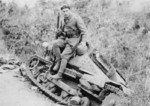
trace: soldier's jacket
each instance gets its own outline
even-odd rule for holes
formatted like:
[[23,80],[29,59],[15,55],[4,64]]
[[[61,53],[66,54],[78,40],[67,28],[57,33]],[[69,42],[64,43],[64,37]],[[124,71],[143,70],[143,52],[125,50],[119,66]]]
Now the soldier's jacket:
[[60,23],[60,29],[65,32],[66,32],[66,35],[68,39],[68,43],[73,46],[79,41],[80,36],[82,36],[82,41],[85,41],[87,34],[87,29],[81,17],[75,14],[73,14],[67,19],[62,19]]

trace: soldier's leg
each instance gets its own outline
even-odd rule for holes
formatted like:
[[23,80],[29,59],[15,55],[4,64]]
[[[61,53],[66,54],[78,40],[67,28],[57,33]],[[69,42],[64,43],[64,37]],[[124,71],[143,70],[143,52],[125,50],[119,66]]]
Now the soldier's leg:
[[56,61],[55,59],[56,63],[53,69],[54,70],[58,70],[60,64],[61,54],[60,48],[63,48],[65,45],[65,41],[62,39],[57,39],[53,44],[53,50],[56,57]]
[[57,74],[51,77],[57,79],[63,78],[62,77],[62,73],[63,75],[64,70],[66,67],[68,61],[72,55],[73,54],[72,51],[72,47],[71,49],[70,45],[67,44],[61,56],[62,58],[59,70]]

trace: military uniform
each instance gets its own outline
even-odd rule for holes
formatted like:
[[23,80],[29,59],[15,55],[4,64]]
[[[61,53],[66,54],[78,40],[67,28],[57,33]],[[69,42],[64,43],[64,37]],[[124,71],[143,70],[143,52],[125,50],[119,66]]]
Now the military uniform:
[[[81,39],[82,41],[86,41],[85,40],[87,34],[87,30],[83,21],[80,16],[75,15],[77,14],[72,14],[71,16],[65,19],[64,19],[60,22],[60,26],[59,29],[66,34],[62,36],[59,36],[58,38],[55,42],[53,46],[53,48],[57,58],[59,59],[60,58],[69,60],[73,53],[73,49],[80,40]],[[62,51],[61,55],[56,53],[60,52],[58,50],[58,48],[64,48],[63,53]]]
[[[57,74],[51,77],[55,79],[60,79],[62,78],[62,74],[64,71],[64,70],[66,67],[68,61],[74,53],[75,48],[80,41],[85,41],[85,38],[87,34],[87,30],[82,19],[78,16],[74,14],[70,14],[69,17],[68,17],[64,19],[60,22],[60,26],[59,28],[62,33],[62,34],[59,35],[57,39],[53,45],[53,49],[56,56],[56,63],[54,67],[53,66],[53,70],[57,70],[59,68],[59,70]],[[60,48],[64,48],[63,52],[61,54],[60,49]],[[60,69],[59,66],[59,64],[60,65]],[[67,8],[69,7],[64,7]]]

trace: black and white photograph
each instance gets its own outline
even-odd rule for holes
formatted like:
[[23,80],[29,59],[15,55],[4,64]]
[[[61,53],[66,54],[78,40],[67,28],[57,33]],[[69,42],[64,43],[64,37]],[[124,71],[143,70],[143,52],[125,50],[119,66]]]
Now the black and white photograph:
[[150,0],[0,0],[0,106],[150,106]]

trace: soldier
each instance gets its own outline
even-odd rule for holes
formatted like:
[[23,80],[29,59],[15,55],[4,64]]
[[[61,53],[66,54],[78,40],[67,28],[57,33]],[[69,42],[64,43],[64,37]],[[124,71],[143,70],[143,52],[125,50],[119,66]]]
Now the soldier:
[[[80,16],[79,16],[75,14],[70,10],[70,6],[66,5],[63,5],[61,8],[61,13],[62,11],[63,18],[60,22],[60,26],[59,26],[56,38],[57,38],[53,45],[53,50],[56,56],[56,63],[53,69],[54,70],[58,70],[58,72],[57,74],[52,76],[52,78],[57,79],[63,78],[62,77],[62,73],[63,75],[64,70],[66,67],[68,61],[74,53],[74,51],[76,47],[79,43],[80,41],[80,45],[85,46],[86,46],[87,42],[86,43],[85,38],[87,35],[87,30],[83,21]],[[61,48],[64,48],[63,52],[61,54]],[[59,71],[58,69],[59,67]]]

